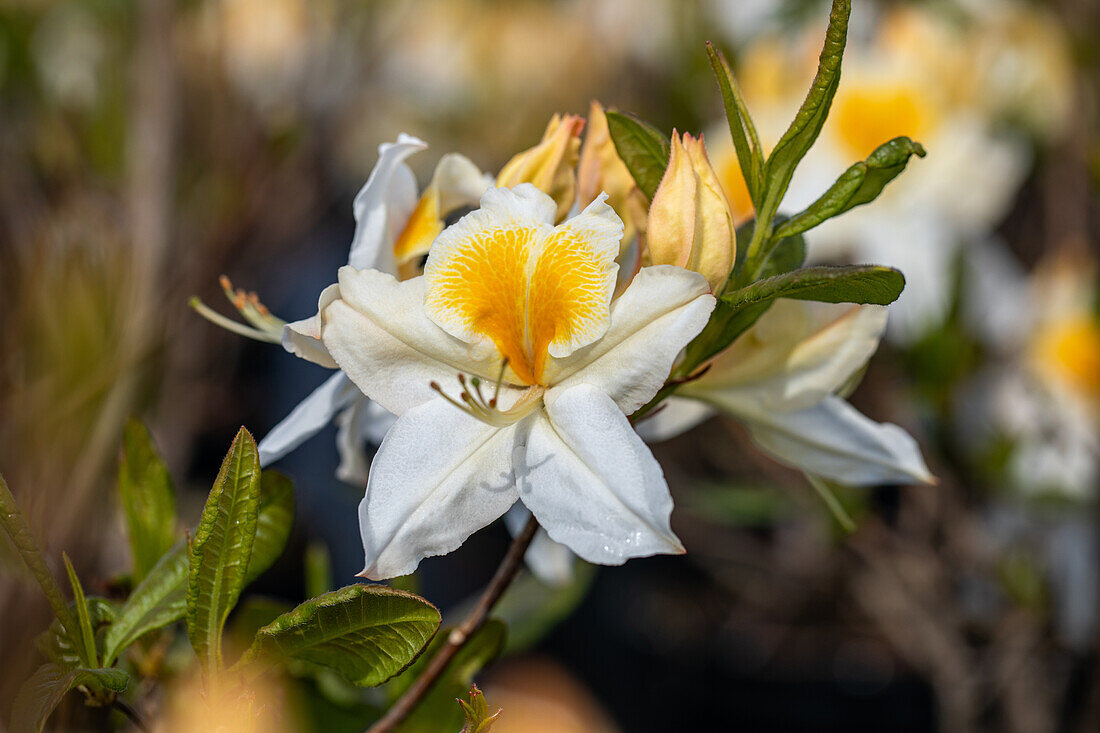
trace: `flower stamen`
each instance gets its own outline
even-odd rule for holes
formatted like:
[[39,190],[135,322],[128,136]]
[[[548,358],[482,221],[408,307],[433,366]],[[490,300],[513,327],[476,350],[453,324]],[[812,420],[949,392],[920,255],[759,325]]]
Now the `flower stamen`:
[[457,399],[447,394],[438,382],[432,381],[429,386],[451,404],[462,411],[480,421],[494,427],[504,427],[514,424],[536,410],[540,405],[545,388],[541,386],[528,387],[517,401],[508,410],[501,410],[497,407],[503,380],[504,371],[508,365],[506,359],[495,384],[493,396],[487,400],[481,388],[481,378],[474,376],[468,377],[461,372],[456,376],[462,390]]

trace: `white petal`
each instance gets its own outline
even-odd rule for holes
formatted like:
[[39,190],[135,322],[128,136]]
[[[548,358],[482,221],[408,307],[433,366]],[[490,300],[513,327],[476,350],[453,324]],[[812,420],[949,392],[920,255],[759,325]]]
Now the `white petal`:
[[344,266],[339,273],[340,298],[323,311],[323,341],[337,363],[366,395],[392,413],[399,415],[438,396],[429,385],[434,381],[449,389],[456,381],[459,372],[495,380],[500,367],[500,357],[491,345],[469,345],[449,335],[428,319],[423,310],[424,278],[398,282],[393,276],[374,270],[357,270]]
[[670,439],[690,430],[715,414],[715,409],[703,402],[672,396],[661,402],[659,406],[635,425],[636,432],[647,442],[654,443]]
[[443,156],[439,161],[430,184],[438,189],[440,214],[445,217],[455,210],[468,206],[476,206],[483,194],[492,183],[492,177],[482,173],[470,159],[460,154],[452,153]]
[[322,319],[321,312],[339,296],[339,286],[334,284],[325,288],[319,296],[318,311],[314,316],[284,325],[282,335],[282,346],[289,352],[307,360],[328,368],[337,368],[336,363],[321,340]]
[[624,414],[608,395],[589,385],[580,385],[561,393],[555,403],[531,420],[525,448],[516,451],[516,469],[521,500],[532,511],[550,537],[590,562],[613,565],[621,564],[630,558],[661,553],[683,553],[682,545],[670,529],[669,518],[673,504],[662,471],[646,445],[631,428]]
[[775,410],[787,412],[811,407],[839,389],[861,368],[876,351],[886,324],[887,308],[873,305],[858,306],[808,303],[781,299],[747,332],[713,362],[710,370],[699,379],[684,385],[679,393],[708,402],[735,415],[744,410]]
[[401,133],[396,143],[385,143],[379,146],[379,159],[367,181],[356,196],[353,205],[356,228],[349,255],[348,264],[358,269],[377,267],[391,272],[394,268],[392,245],[404,226],[417,201],[417,190],[415,178],[403,160],[414,153],[427,148],[427,144],[417,138]]
[[339,480],[349,484],[362,486],[366,484],[369,473],[369,461],[362,436],[361,424],[365,418],[368,406],[375,403],[360,394],[360,398],[337,416],[337,447],[340,457],[340,462],[336,471],[336,476]]
[[554,402],[563,391],[580,384],[592,385],[611,397],[623,413],[630,414],[649,400],[664,383],[678,354],[705,326],[715,303],[705,278],[698,274],[673,266],[656,266],[641,269],[623,294],[611,304],[610,327],[600,341],[574,352],[569,358],[548,360],[544,378],[547,383],[557,385],[546,394],[547,404]]
[[765,411],[745,421],[752,437],[758,446],[783,462],[808,472],[853,485],[872,485],[921,482],[934,483],[916,442],[908,433],[897,425],[873,422],[841,398],[830,397],[814,407],[794,412]]
[[375,445],[379,445],[396,420],[396,416],[375,402],[369,400],[364,410],[364,418],[361,424],[361,434],[364,439]]
[[[568,548],[552,540],[544,529],[540,527],[524,556],[524,561],[531,572],[542,582],[551,586],[564,586],[573,580],[575,556]],[[521,502],[517,502],[504,516],[505,525],[513,537],[518,536],[531,516],[530,512]]]
[[400,417],[387,435],[373,460],[365,496],[359,507],[360,528],[367,562],[361,576],[376,580],[410,574],[424,557],[448,553],[459,547],[469,535],[500,517],[517,500],[512,460],[517,427],[494,428],[477,421],[440,398],[412,409]]
[[360,395],[359,391],[343,373],[337,373],[328,379],[308,396],[285,418],[270,431],[259,443],[258,447],[260,464],[265,467],[289,453],[329,424],[338,412]]

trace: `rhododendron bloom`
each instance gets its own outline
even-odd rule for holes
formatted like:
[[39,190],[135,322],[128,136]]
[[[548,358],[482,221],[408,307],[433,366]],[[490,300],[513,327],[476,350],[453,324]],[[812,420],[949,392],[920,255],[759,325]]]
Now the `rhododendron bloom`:
[[619,297],[613,298],[622,222],[601,196],[578,215],[555,227],[556,202],[530,184],[487,190],[479,208],[442,232],[432,246],[423,276],[403,281],[379,270],[342,267],[332,298],[322,310],[321,340],[332,358],[364,393],[398,417],[374,458],[359,517],[367,564],[362,574],[374,580],[411,573],[422,558],[453,551],[473,532],[503,515],[518,499],[552,537],[592,563],[619,564],[631,557],[683,551],[669,524],[672,501],[660,467],[626,419],[662,387],[676,357],[705,324],[715,303],[704,277],[672,265],[643,268]]

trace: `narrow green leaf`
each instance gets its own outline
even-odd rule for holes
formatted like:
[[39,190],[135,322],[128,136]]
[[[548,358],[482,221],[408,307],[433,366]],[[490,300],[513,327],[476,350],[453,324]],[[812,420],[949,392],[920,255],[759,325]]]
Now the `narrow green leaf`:
[[121,608],[114,622],[107,631],[104,642],[104,664],[111,665],[123,650],[146,633],[173,623],[184,616],[187,606],[187,586],[190,559],[186,544],[182,539],[163,556],[134,590]]
[[[70,640],[59,620],[54,619],[46,630],[35,637],[35,645],[48,660],[66,668],[77,668],[83,666],[81,647]],[[109,599],[90,595],[86,600],[91,626],[94,632],[97,651],[103,648],[103,637],[117,615],[117,609]],[[69,607],[75,618],[76,607],[74,602]],[[103,666],[111,666],[105,662]]]
[[0,475],[0,524],[8,535],[23,561],[40,586],[56,615],[72,639],[79,639],[75,617],[70,613],[66,602],[55,579],[46,564],[30,529],[2,475]]
[[902,172],[912,156],[924,157],[926,153],[923,147],[907,137],[898,137],[880,146],[865,160],[852,165],[822,196],[804,210],[777,227],[775,237],[786,237],[806,231],[857,206],[871,202],[881,193],[885,186]]
[[855,523],[828,483],[823,479],[809,473],[804,473],[807,480],[826,506],[840,527],[846,532],[850,533],[854,531],[856,527]]
[[724,55],[708,41],[706,47],[708,58],[721,92],[730,131],[741,171],[754,207],[760,207],[764,182],[763,178],[764,164],[762,147],[754,124],[746,106],[739,87]]
[[778,297],[836,303],[843,302],[886,305],[897,299],[905,285],[903,273],[889,267],[865,265],[861,266],[818,266],[798,269],[769,277],[738,289],[728,290],[722,295],[702,332],[687,346],[685,356],[678,373],[688,374],[728,346],[758,320]]
[[[167,552],[133,592],[119,611],[118,617],[107,632],[105,643],[105,664],[111,664],[123,650],[146,633],[173,623],[184,617],[187,606],[187,593],[190,559],[186,543],[182,539]],[[288,537],[293,513],[293,495],[291,482],[276,471],[264,471],[261,475],[261,501],[256,534],[245,580],[246,585],[262,574],[281,553]]]
[[158,452],[146,427],[137,418],[131,418],[125,426],[123,450],[119,460],[118,489],[128,528],[130,545],[134,561],[134,583],[139,583],[157,562],[172,546],[176,539],[176,509],[174,492],[167,467]]
[[294,504],[293,481],[276,470],[266,469],[260,475],[260,505],[256,527],[255,537],[245,579],[245,585],[251,583],[270,567],[283,553],[292,528],[294,516]]
[[94,632],[84,591],[77,575],[67,554],[63,552],[62,556],[74,596],[74,603],[79,631],[79,643],[77,647],[80,652],[81,660],[85,667],[95,668],[99,666],[96,650]]
[[257,528],[260,497],[260,470],[255,442],[247,430],[241,427],[226,457],[203,510],[191,548],[187,592],[187,621],[188,635],[207,676],[215,676],[222,667],[221,639],[225,620],[235,604],[244,585]]
[[619,156],[623,160],[639,188],[651,201],[667,168],[670,155],[670,143],[668,138],[653,126],[634,116],[614,111],[608,111],[606,115],[611,136]]
[[807,96],[790,126],[773,149],[765,165],[765,180],[766,192],[763,205],[758,211],[761,221],[770,222],[788,188],[796,167],[816,140],[825,122],[838,86],[851,9],[851,0],[833,0],[824,46],[819,58],[818,69]]
[[[497,619],[490,619],[473,635],[448,664],[429,692],[413,712],[396,730],[400,733],[434,733],[445,730],[457,730],[463,723],[464,716],[454,700],[466,694],[476,674],[498,656],[504,648],[507,634],[505,625]],[[425,669],[430,660],[445,643],[449,630],[444,628],[435,637],[421,656],[404,672],[394,679],[387,688],[387,696],[392,700],[399,698]]]
[[409,665],[423,649],[439,626],[440,616],[437,609],[422,598],[384,586],[356,584],[307,601],[260,630],[242,661],[242,667],[254,675],[271,665],[290,658],[333,668],[356,685],[373,686],[381,684]]
[[79,686],[116,692],[124,691],[130,678],[124,671],[117,669],[65,669],[55,664],[46,664],[39,668],[21,687],[13,703],[11,733],[40,733],[49,717],[67,692]]
[[732,306],[743,307],[780,298],[785,298],[826,302],[888,305],[899,297],[905,285],[904,277],[900,271],[890,267],[871,265],[852,265],[848,266],[817,266],[800,269],[767,278],[735,291],[723,295],[721,299]]

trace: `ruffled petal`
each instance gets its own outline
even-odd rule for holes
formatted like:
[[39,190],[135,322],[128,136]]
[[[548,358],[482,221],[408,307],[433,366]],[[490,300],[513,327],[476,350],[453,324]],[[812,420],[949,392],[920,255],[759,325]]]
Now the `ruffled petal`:
[[448,553],[459,547],[469,535],[500,517],[517,499],[512,461],[518,427],[496,428],[480,423],[440,398],[405,412],[395,423],[381,445],[372,464],[365,496],[358,509],[366,562],[361,576],[378,580],[412,573],[422,558]]
[[[374,270],[357,270],[344,266],[339,273],[340,297],[324,310],[322,339],[338,365],[366,395],[390,412],[399,415],[438,396],[430,385],[435,381],[447,389],[457,388],[457,373],[479,376],[494,382],[500,370],[500,357],[491,344],[468,344],[449,335],[427,318],[423,310],[424,278],[398,282],[393,276]],[[505,386],[502,402],[507,404],[510,387]]]
[[556,386],[547,392],[546,401],[551,404],[566,390],[581,384],[589,384],[610,396],[624,413],[629,414],[650,400],[665,381],[678,354],[705,326],[715,303],[704,277],[675,266],[656,266],[641,269],[622,295],[612,303],[609,328],[600,340],[562,359],[549,358],[543,381]]
[[632,557],[681,553],[684,549],[670,528],[669,519],[673,503],[660,467],[613,399],[591,385],[579,385],[560,394],[554,403],[530,420],[525,449],[516,453],[516,470],[521,501],[532,511],[550,537],[590,562],[617,566]]
[[403,161],[414,153],[427,148],[427,144],[417,138],[401,133],[396,143],[385,143],[379,146],[379,159],[367,181],[354,199],[353,206],[356,227],[347,264],[358,269],[375,268],[390,272],[394,272],[393,244],[404,228],[417,202],[417,189],[415,177]]
[[328,368],[338,368],[336,363],[321,340],[322,319],[320,313],[340,295],[337,283],[324,288],[318,299],[318,312],[314,316],[284,325],[282,335],[282,346],[289,352],[309,361]]

